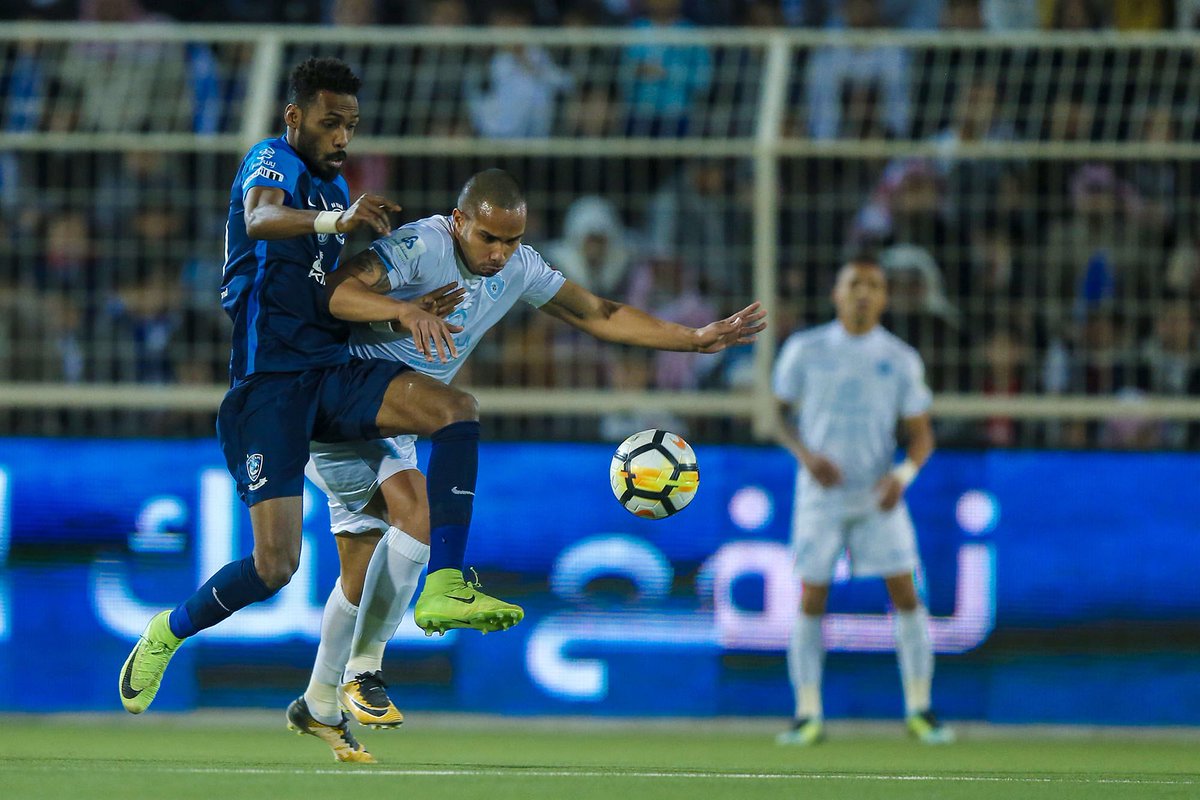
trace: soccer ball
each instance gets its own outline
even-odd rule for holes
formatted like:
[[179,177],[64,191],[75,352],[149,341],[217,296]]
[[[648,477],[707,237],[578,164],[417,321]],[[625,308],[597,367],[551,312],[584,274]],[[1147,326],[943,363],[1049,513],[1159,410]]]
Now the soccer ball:
[[660,519],[674,514],[686,507],[694,498],[699,480],[698,466],[694,452],[688,443],[679,436],[663,430],[649,429],[632,435],[619,445],[610,464],[610,482],[614,495],[628,511],[640,517],[651,519]]

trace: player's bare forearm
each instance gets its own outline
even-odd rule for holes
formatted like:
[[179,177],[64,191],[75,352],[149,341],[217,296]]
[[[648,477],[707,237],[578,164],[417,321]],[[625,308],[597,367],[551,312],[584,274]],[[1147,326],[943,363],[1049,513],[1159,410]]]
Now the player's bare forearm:
[[799,461],[803,462],[808,457],[809,452],[800,438],[799,433],[790,421],[792,409],[789,404],[781,402],[777,405],[775,432],[775,440],[786,449]]
[[244,215],[246,231],[249,238],[257,240],[274,240],[291,238],[308,235],[314,233],[314,222],[318,212],[295,209],[283,205],[269,204],[261,204],[252,209],[247,207]]
[[556,295],[540,308],[545,312],[601,340],[614,343],[646,347],[660,350],[697,351],[700,347],[696,329],[663,320],[634,307],[597,296],[571,281],[567,281]]
[[904,419],[903,423],[906,435],[905,455],[907,459],[912,461],[914,465],[920,468],[926,463],[934,451],[936,446],[930,415],[926,413],[918,416]]
[[327,288],[329,299],[329,311],[336,318],[351,322],[381,322],[401,319],[407,305],[417,308],[411,304],[391,298],[369,286],[356,276],[349,273],[341,274],[344,267],[336,270],[331,277]]
[[[247,234],[251,239],[262,240],[285,239],[314,233],[318,216],[326,212],[297,209],[285,205],[286,195],[282,189],[256,185],[247,191],[244,198],[244,221]],[[335,233],[344,233],[365,225],[380,235],[386,235],[390,227],[388,212],[400,212],[401,207],[382,196],[363,194],[347,209],[336,213]]]

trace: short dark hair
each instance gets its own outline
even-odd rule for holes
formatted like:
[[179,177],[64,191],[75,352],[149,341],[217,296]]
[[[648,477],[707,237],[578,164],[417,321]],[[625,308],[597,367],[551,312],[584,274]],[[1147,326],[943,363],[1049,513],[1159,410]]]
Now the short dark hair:
[[516,179],[507,171],[497,168],[492,168],[480,172],[470,177],[464,185],[458,197],[457,204],[458,208],[465,213],[474,213],[484,204],[507,210],[515,210],[526,206],[526,199]]
[[356,95],[362,84],[361,80],[346,63],[334,57],[319,58],[313,57],[302,62],[294,67],[289,75],[288,102],[304,108],[312,102],[320,91],[329,91],[336,94]]

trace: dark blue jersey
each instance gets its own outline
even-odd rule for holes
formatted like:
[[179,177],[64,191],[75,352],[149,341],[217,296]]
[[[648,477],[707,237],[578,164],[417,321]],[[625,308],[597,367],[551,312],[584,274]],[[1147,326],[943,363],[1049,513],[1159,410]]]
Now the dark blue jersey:
[[287,207],[304,210],[345,210],[349,203],[347,182],[341,176],[326,182],[311,174],[300,157],[282,137],[258,142],[245,157],[231,188],[226,235],[226,256],[221,294],[222,305],[233,321],[231,382],[235,385],[256,373],[295,372],[347,363],[347,325],[329,314],[324,275],[336,268],[344,242],[344,235],[312,234],[285,239],[255,241],[247,236],[244,219],[244,196],[254,186],[283,189]]

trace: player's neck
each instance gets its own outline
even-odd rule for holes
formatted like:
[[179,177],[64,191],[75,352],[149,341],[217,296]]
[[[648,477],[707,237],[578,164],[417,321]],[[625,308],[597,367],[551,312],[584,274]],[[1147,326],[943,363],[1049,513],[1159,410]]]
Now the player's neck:
[[854,319],[844,319],[839,317],[838,322],[847,334],[853,337],[859,337],[864,336],[870,333],[878,326],[878,322],[865,322],[858,324]]

